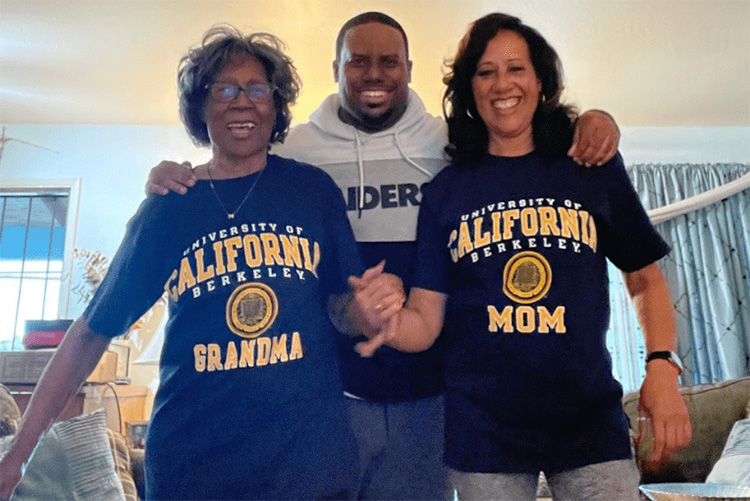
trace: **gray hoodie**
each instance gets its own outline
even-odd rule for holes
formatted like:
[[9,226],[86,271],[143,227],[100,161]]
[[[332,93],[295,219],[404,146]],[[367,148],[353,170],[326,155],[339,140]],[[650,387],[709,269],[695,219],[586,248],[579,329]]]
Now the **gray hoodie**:
[[[408,288],[415,259],[417,218],[422,187],[447,164],[443,151],[447,138],[447,129],[444,121],[429,114],[418,95],[411,89],[405,114],[394,126],[371,135],[341,121],[338,115],[340,101],[337,94],[329,95],[310,117],[310,122],[293,127],[284,144],[275,146],[274,153],[318,166],[331,176],[342,191],[347,204],[347,211],[365,265],[369,267],[386,258],[386,271],[401,276]],[[351,395],[378,402],[409,401],[436,395],[443,392],[442,364],[438,344],[422,353],[403,353],[388,347],[381,347],[372,358],[362,358],[352,348],[359,339],[341,336],[339,340],[339,350],[345,389]]]
[[311,114],[309,122],[294,127],[283,144],[274,147],[274,153],[317,166],[326,171],[341,189],[347,203],[349,217],[357,242],[415,241],[420,188],[447,164],[443,151],[447,138],[446,122],[429,114],[419,96],[411,88],[404,116],[391,128],[371,134],[365,133],[341,121],[338,115],[340,102],[338,94],[332,94]]

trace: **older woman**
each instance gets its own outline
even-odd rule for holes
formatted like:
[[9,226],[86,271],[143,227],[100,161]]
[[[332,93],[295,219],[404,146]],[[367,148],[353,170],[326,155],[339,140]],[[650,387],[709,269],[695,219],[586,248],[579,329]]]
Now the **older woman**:
[[[460,499],[534,499],[539,471],[544,471],[556,499],[637,499],[638,472],[632,459],[627,420],[621,406],[622,387],[614,380],[604,340],[609,320],[607,258],[624,271],[648,348],[647,375],[641,390],[643,411],[654,426],[654,461],[683,448],[692,436],[688,414],[677,388],[679,369],[674,364],[675,330],[666,283],[656,263],[670,249],[651,225],[629,181],[619,155],[603,166],[584,169],[565,156],[573,134],[574,109],[561,104],[561,64],[554,50],[539,33],[511,15],[491,14],[476,21],[463,39],[446,79],[445,104],[450,140],[447,150],[454,162],[431,181],[420,208],[416,278],[405,308],[392,317],[388,330],[380,334],[394,347],[410,352],[427,348],[442,331],[446,344],[446,433],[445,458]],[[367,354],[376,342],[361,348]]]
[[347,291],[347,276],[363,272],[340,192],[326,174],[314,167],[268,154],[269,144],[283,140],[290,124],[290,106],[298,95],[299,81],[291,61],[281,52],[281,42],[270,34],[244,34],[223,25],[207,32],[202,44],[182,58],[179,70],[180,110],[187,130],[197,144],[212,147],[212,159],[195,170],[200,180],[187,196],[148,197],[128,224],[127,232],[105,279],[83,316],[74,323],[47,369],[11,451],[1,461],[0,496],[7,497],[19,477],[20,468],[40,436],[95,365],[113,336],[121,334],[166,291],[170,297],[170,314],[160,366],[160,383],[147,436],[146,471],[148,499],[312,499],[345,497],[357,470],[357,450],[347,423],[332,328],[325,305],[332,295]]

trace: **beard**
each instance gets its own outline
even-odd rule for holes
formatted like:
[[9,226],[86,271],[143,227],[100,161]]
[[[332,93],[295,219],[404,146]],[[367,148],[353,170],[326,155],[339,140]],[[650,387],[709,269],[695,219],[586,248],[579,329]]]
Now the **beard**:
[[389,128],[395,124],[403,115],[406,109],[406,101],[394,103],[393,106],[380,115],[375,116],[360,112],[355,115],[343,107],[339,108],[338,114],[340,119],[345,123],[349,124],[362,131],[370,133],[378,132]]

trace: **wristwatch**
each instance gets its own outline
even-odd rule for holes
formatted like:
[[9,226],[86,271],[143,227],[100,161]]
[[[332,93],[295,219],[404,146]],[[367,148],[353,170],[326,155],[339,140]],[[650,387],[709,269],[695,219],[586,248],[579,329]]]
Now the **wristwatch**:
[[656,359],[662,359],[667,361],[671,364],[678,370],[678,374],[682,374],[684,367],[682,361],[676,353],[672,351],[656,351],[649,353],[646,359],[646,364]]

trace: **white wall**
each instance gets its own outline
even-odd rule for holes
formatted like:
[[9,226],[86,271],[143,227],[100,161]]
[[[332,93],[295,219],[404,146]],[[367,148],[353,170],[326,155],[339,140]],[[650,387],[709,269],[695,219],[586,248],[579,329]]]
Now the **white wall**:
[[[181,126],[69,126],[9,125],[6,129],[7,136],[34,143],[59,152],[55,153],[15,141],[7,141],[0,163],[0,183],[7,179],[81,179],[80,209],[75,247],[101,251],[105,256],[112,257],[123,235],[126,223],[144,197],[144,186],[150,168],[164,158],[199,160],[206,157],[208,150],[194,147]],[[82,310],[83,306],[71,300],[69,316],[76,317]]]
[[247,31],[269,31],[283,38],[305,84],[295,114],[304,119],[335,87],[331,71],[336,34],[343,23],[352,16],[368,10],[384,11],[399,20],[409,36],[411,57],[415,63],[411,81],[432,113],[440,113],[442,61],[452,56],[470,21],[498,9],[517,16],[540,31],[557,50],[564,64],[570,99],[582,108],[605,108],[624,126],[750,126],[750,1],[746,0],[69,0],[1,0],[0,27],[0,122],[50,124],[178,124],[175,73],[178,59],[216,22],[229,22]]
[[[6,179],[81,179],[80,210],[76,247],[100,251],[111,259],[123,235],[125,225],[144,197],[144,186],[150,169],[163,159],[190,160],[195,164],[208,159],[209,149],[194,147],[181,126],[77,126],[8,125],[6,135],[56,150],[58,154],[13,141],[7,143],[0,162],[0,182]],[[621,150],[627,163],[672,162],[750,162],[750,127],[731,127],[709,128],[682,127],[678,128],[622,128]],[[81,313],[73,301],[71,315]]]
[[735,162],[746,163],[750,162],[750,127],[627,127],[622,129],[620,148],[626,164],[655,163],[728,163]]

